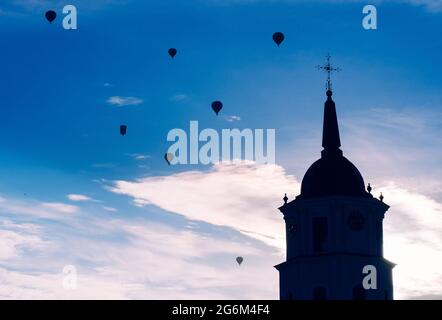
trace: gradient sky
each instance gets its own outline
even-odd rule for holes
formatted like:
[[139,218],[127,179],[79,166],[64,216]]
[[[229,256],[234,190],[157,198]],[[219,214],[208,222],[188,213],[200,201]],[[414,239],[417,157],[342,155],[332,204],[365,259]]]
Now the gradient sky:
[[[110,0],[84,1],[3,0],[0,6],[0,298],[97,298],[278,299],[278,272],[272,267],[284,260],[284,226],[278,208],[286,191],[291,200],[297,195],[304,172],[320,154],[325,75],[315,69],[328,52],[343,71],[333,76],[334,94],[340,125],[343,152],[372,184],[376,196],[382,191],[391,208],[385,217],[385,257],[397,264],[394,272],[395,298],[442,298],[442,139],[442,59],[442,0],[379,1],[213,0],[114,1]],[[276,166],[265,166],[254,163],[226,163],[213,166],[191,165],[168,166],[162,157],[171,143],[165,137],[172,128],[188,129],[190,120],[198,120],[200,128],[276,128]],[[362,29],[363,5],[375,3],[378,10],[378,31]],[[68,3],[78,8],[78,30],[63,30],[61,10]],[[74,265],[78,273],[78,289],[63,290],[63,266]],[[213,100],[222,100],[225,106],[217,118],[209,106]],[[284,31],[286,39],[279,48],[272,41],[273,32]],[[52,8],[59,15],[52,25],[45,20],[43,13]],[[121,138],[118,128],[121,123],[128,124],[128,134]],[[166,52],[171,46],[179,51],[173,61]],[[245,256],[240,268],[234,260],[237,255]]]

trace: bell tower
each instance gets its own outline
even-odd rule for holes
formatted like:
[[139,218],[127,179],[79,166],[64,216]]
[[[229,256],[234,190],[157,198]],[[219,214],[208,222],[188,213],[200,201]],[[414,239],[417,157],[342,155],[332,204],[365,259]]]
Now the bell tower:
[[[303,178],[300,195],[290,202],[284,197],[284,205],[279,208],[284,217],[286,228],[286,261],[276,266],[280,276],[280,299],[315,300],[393,300],[392,270],[395,265],[383,258],[383,220],[389,206],[383,202],[383,195],[378,200],[372,196],[370,184],[365,190],[364,181],[359,171],[342,153],[335,104],[332,98],[330,79],[328,77],[327,98],[324,108],[324,116],[321,158],[312,164]],[[374,280],[370,289],[363,282],[369,273],[363,270],[367,266],[371,270],[370,275]]]

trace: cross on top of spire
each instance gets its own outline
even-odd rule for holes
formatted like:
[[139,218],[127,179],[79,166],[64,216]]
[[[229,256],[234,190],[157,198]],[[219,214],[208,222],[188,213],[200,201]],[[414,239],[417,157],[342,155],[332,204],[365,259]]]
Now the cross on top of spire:
[[326,59],[327,57],[327,62],[323,65],[319,65],[316,67],[320,70],[322,70],[327,73],[327,79],[326,86],[327,92],[330,92],[330,94],[332,90],[331,75],[332,72],[337,72],[341,71],[341,69],[332,65],[330,61],[331,57],[330,54],[327,54]]

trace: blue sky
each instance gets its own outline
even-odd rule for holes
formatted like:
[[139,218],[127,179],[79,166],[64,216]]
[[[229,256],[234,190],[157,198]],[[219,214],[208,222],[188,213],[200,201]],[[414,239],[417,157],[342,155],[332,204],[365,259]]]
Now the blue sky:
[[[378,31],[368,31],[361,28],[363,1],[201,1],[93,1],[58,1],[4,0],[0,6],[0,113],[0,214],[2,218],[0,238],[0,297],[64,298],[95,297],[128,298],[278,298],[277,272],[271,267],[283,260],[283,224],[277,208],[285,191],[293,198],[306,169],[319,156],[325,76],[314,68],[324,62],[327,52],[343,70],[333,78],[344,152],[362,172],[366,181],[374,183],[376,193],[383,191],[392,214],[386,218],[386,258],[398,263],[395,273],[396,297],[441,296],[442,272],[441,230],[442,199],[441,142],[442,73],[441,52],[442,5],[440,1],[378,1]],[[168,166],[162,158],[170,144],[165,137],[172,128],[188,129],[190,120],[198,120],[201,128],[276,128],[276,167],[269,168],[254,164],[186,165]],[[63,290],[60,284],[64,265],[75,265],[83,280],[76,291]],[[78,10],[78,30],[63,30],[61,10],[64,4],[74,4]],[[408,258],[403,248],[423,255],[425,271]],[[52,8],[59,14],[53,25],[44,20],[44,12]],[[209,104],[220,99],[225,107],[216,118]],[[287,37],[279,48],[274,44],[271,37],[278,30]],[[122,122],[128,125],[128,135],[121,137],[117,129]],[[246,257],[240,270],[233,259],[240,254]],[[179,51],[173,61],[166,52],[171,46]],[[135,102],[131,106],[111,104],[114,100]],[[265,284],[256,279],[269,278]]]

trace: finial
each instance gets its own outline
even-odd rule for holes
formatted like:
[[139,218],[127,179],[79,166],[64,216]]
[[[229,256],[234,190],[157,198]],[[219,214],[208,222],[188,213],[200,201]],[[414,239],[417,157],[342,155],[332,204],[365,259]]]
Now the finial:
[[368,183],[367,190],[371,195],[372,188],[370,184],[371,183]]
[[288,198],[286,192],[285,195],[283,199],[284,200],[284,204],[287,204]]
[[323,134],[322,145],[324,148],[323,152],[329,153],[329,149],[332,154],[343,153],[339,149],[341,145],[340,140],[339,133],[339,129],[336,111],[336,107],[334,102],[332,98],[333,92],[332,92],[330,76],[331,72],[341,70],[333,67],[330,63],[330,55],[328,55],[326,64],[322,66],[318,66],[318,69],[324,70],[328,73],[327,82],[327,89],[326,94],[328,98],[327,99],[324,105],[324,113]]
[[380,197],[381,198],[379,198],[382,203],[384,199],[383,193],[382,195],[382,191]]
[[328,53],[326,57],[327,61],[324,65],[318,65],[317,68],[326,72],[327,74],[327,80],[326,85],[327,93],[326,93],[328,97],[331,97],[332,93],[332,89],[331,74],[333,72],[337,72],[341,71],[341,69],[333,66],[330,61],[331,57]]

